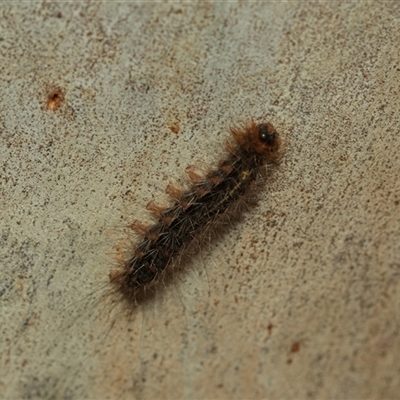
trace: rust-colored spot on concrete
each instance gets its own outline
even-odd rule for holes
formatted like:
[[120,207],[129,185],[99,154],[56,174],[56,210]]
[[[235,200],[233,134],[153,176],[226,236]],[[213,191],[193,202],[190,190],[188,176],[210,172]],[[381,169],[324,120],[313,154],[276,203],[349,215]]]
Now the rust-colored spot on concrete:
[[291,352],[294,353],[299,351],[300,349],[300,343],[296,342],[292,344],[291,348]]
[[60,88],[55,88],[48,94],[46,103],[47,109],[51,110],[55,110],[59,108],[64,100],[64,96],[63,93]]

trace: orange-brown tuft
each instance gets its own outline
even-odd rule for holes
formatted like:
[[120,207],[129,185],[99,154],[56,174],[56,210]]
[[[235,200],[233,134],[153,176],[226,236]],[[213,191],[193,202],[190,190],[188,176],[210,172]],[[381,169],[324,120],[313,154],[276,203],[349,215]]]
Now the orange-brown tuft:
[[160,234],[156,232],[149,231],[148,235],[147,233],[147,238],[152,242],[156,242],[160,236]]
[[199,186],[195,186],[194,189],[199,197],[200,198],[201,198],[207,194],[209,193],[209,189],[208,191],[205,186],[201,185],[197,185]]
[[132,229],[138,234],[141,235],[145,235],[148,230],[148,226],[144,225],[144,224],[137,220],[135,220],[128,226]]
[[149,201],[146,206],[146,209],[150,211],[151,213],[157,217],[160,217],[165,209],[165,208],[162,207],[158,205],[153,201]]
[[225,165],[221,163],[220,168],[220,169],[223,173],[223,174],[227,176],[228,175],[231,173],[233,169],[232,165],[225,164]]
[[174,184],[169,183],[166,188],[166,193],[174,199],[178,199],[182,196],[183,192],[181,189],[179,189],[173,185]]
[[193,166],[189,166],[186,168],[186,172],[192,184],[196,184],[204,180],[204,176],[199,173]]
[[210,183],[211,181],[212,186],[217,186],[222,182],[222,178],[221,174],[217,173],[218,174],[210,174],[209,178],[208,176]]
[[164,225],[168,227],[174,222],[176,218],[172,216],[164,215],[162,217],[162,221]]

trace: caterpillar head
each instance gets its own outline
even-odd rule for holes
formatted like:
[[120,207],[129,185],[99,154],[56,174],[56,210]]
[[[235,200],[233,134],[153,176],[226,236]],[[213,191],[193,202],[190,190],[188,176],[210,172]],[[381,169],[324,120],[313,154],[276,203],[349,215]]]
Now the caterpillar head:
[[263,158],[265,163],[272,163],[277,161],[281,155],[280,148],[281,150],[281,141],[278,133],[273,125],[268,122],[264,123],[255,123],[253,120],[250,124],[239,128],[232,128],[231,131],[235,140],[239,147],[249,152],[254,152],[259,157]]

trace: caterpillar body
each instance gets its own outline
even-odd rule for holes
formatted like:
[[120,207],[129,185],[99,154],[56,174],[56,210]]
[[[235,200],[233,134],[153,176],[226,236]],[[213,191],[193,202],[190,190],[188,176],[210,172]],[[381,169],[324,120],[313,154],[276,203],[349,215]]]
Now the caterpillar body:
[[190,185],[189,190],[181,190],[170,184],[167,187],[166,191],[173,200],[172,205],[165,208],[151,202],[146,207],[154,215],[156,222],[148,227],[137,221],[133,221],[132,228],[138,233],[140,240],[136,247],[118,268],[111,270],[109,277],[113,287],[113,291],[118,293],[126,300],[136,302],[138,298],[160,281],[161,277],[166,276],[192,243],[201,241],[209,227],[215,228],[222,225],[235,214],[242,211],[249,193],[263,181],[268,165],[276,164],[281,156],[281,140],[272,123],[257,123],[253,121],[248,124],[240,127],[231,128],[231,135],[226,144],[227,156],[219,162],[217,168],[205,174],[201,174],[192,167],[187,168]]

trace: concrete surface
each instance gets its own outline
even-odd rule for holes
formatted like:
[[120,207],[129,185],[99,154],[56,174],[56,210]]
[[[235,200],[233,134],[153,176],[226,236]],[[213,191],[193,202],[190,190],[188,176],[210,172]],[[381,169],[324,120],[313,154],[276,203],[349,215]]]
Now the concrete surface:
[[[103,3],[1,2],[0,7],[0,200],[1,204],[0,289],[0,396],[5,399],[306,399],[394,399],[400,397],[400,83],[400,3],[388,2],[301,2]],[[108,272],[119,254],[117,243],[130,244],[129,222],[149,218],[144,206],[149,199],[166,200],[164,189],[169,180],[183,180],[186,164],[208,165],[220,156],[229,126],[251,118],[272,120],[289,142],[284,161],[271,178],[259,204],[219,240],[192,260],[188,267],[146,305],[139,306],[128,316],[100,295],[107,287]]]

